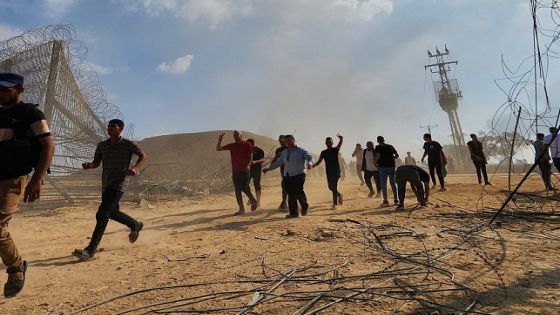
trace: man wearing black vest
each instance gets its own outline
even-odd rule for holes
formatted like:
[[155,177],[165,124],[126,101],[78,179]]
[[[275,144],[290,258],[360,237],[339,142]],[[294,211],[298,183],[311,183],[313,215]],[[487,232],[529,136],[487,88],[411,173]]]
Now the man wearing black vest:
[[[37,200],[40,196],[43,179],[47,173],[54,153],[54,141],[49,129],[45,116],[34,104],[23,103],[22,98],[24,78],[20,75],[13,73],[0,73],[0,214],[0,256],[3,263],[7,266],[8,280],[4,287],[4,297],[15,297],[23,289],[27,264],[19,255],[18,251],[8,231],[8,224],[16,210],[22,193],[24,202],[32,202]],[[33,174],[28,182],[28,174],[33,170]]]

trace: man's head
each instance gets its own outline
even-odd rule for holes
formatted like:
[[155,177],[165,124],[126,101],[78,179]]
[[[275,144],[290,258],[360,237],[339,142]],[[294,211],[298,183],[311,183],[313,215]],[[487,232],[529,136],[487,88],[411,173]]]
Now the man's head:
[[411,156],[411,152],[406,152],[407,156]]
[[385,140],[383,136],[379,136],[377,137],[377,141],[380,145],[381,144],[385,143]]
[[558,130],[554,127],[551,127],[550,126],[549,131],[551,134],[555,134],[557,131]]
[[285,136],[286,144],[289,147],[295,147],[295,137],[292,135],[287,135]]
[[286,140],[285,135],[280,135],[278,139],[280,146],[284,147],[285,145],[286,147]]
[[537,136],[537,140],[544,140],[544,134],[542,133],[537,133],[536,138]]
[[109,121],[107,130],[110,137],[119,137],[122,132],[124,128],[124,123],[122,120],[118,119],[113,119]]
[[356,149],[361,149],[362,147],[360,143],[357,143],[356,145]]
[[247,142],[251,143],[252,146],[256,145],[255,144],[255,143],[254,139],[250,138],[251,139],[247,139]]
[[235,142],[240,142],[242,140],[242,136],[243,136],[241,131],[234,130],[233,135]]
[[476,134],[470,134],[470,138],[474,141],[476,141],[474,142],[478,141]]
[[20,102],[21,98],[21,94],[24,90],[23,85],[24,80],[23,76],[14,73],[4,72],[0,72],[0,106],[7,106],[14,105]]
[[424,141],[431,142],[432,139],[431,134],[427,133],[423,135],[423,139]]
[[369,149],[373,149],[374,147],[374,143],[372,141],[368,141],[366,144],[366,147]]
[[325,140],[325,143],[328,148],[332,148],[333,146],[333,139],[331,137],[327,137]]

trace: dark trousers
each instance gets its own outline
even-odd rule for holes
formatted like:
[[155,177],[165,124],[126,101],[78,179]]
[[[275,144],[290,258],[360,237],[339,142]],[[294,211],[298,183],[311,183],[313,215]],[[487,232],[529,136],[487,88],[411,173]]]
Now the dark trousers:
[[240,210],[244,210],[242,192],[246,194],[252,204],[257,202],[254,196],[252,195],[249,184],[250,180],[250,172],[246,172],[233,172],[232,177],[233,182],[235,190],[235,194],[238,205]]
[[93,251],[97,248],[102,238],[110,219],[127,226],[132,230],[137,228],[139,223],[134,219],[128,215],[120,211],[119,203],[124,193],[118,190],[108,190],[102,193],[102,201],[100,206],[96,215],[96,225],[92,235],[88,250]]
[[282,203],[284,204],[286,203],[288,194],[286,188],[285,178],[286,177],[282,176],[281,186],[282,190]]
[[331,190],[333,198],[333,205],[336,205],[338,202],[338,198],[340,194],[337,189],[338,181],[340,177],[338,174],[327,174],[327,178],[328,186],[329,190]]
[[255,190],[256,191],[261,191],[262,187],[261,186],[261,180],[262,174],[260,169],[256,170],[251,170],[250,175],[250,182],[252,179]]
[[399,205],[404,206],[405,197],[406,191],[406,186],[407,182],[410,183],[412,189],[416,196],[418,201],[422,205],[426,205],[425,196],[423,184],[419,177],[418,173],[413,171],[405,170],[397,170],[396,175],[396,181],[398,188],[398,193]]
[[560,158],[553,158],[553,163],[557,170],[560,172]]
[[484,183],[488,183],[488,177],[486,167],[486,161],[477,161],[473,160],[473,162],[474,166],[475,166],[479,184],[482,183],[482,176],[484,179]]
[[300,174],[298,175],[285,177],[286,188],[288,195],[288,201],[289,211],[291,215],[296,216],[298,215],[298,200],[301,205],[302,210],[306,211],[309,206],[307,202],[307,198],[304,190],[304,186],[306,175],[304,174]]
[[436,184],[436,173],[441,187],[444,187],[444,179],[442,170],[443,166],[441,162],[431,162],[429,161],[428,163],[430,176],[434,185]]
[[541,171],[541,176],[545,185],[546,189],[552,188],[551,183],[551,173],[552,169],[550,164],[547,160],[543,162],[539,162],[538,165]]
[[366,185],[373,194],[373,190],[374,191],[371,179],[373,178],[376,186],[376,191],[378,195],[381,191],[381,187],[379,179],[379,172],[377,171],[369,171],[365,170],[364,173],[364,179],[366,183]]

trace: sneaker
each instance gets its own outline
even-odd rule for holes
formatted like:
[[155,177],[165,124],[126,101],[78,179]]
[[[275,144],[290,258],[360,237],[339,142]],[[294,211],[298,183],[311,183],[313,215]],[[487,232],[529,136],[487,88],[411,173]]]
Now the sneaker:
[[368,195],[369,198],[372,198],[375,194],[372,192],[371,191]]
[[364,186],[365,184],[363,181],[360,185],[360,186]]
[[384,200],[381,205],[383,207],[388,207],[389,205],[388,201],[386,200]]
[[258,206],[257,202],[253,202],[252,204],[251,202],[251,211],[256,211],[258,207]]
[[394,204],[397,205],[399,204],[399,200],[398,199],[394,199]]
[[332,205],[331,210],[336,210],[337,208],[337,206],[336,205]]
[[308,214],[308,210],[309,208],[308,206],[306,207],[302,207],[301,214],[304,216]]
[[344,195],[340,194],[338,196],[338,204],[341,205],[343,204],[343,196]]
[[94,257],[95,252],[90,250],[86,248],[84,249],[75,249],[72,254],[72,255],[76,257],[81,261],[87,261],[93,259]]
[[281,210],[286,210],[287,208],[287,204],[284,202],[283,202],[279,205],[278,209]]
[[402,205],[398,205],[395,210],[397,211],[404,210],[405,210],[404,206]]
[[284,218],[289,219],[294,219],[299,217],[299,215],[295,215],[289,214]]
[[419,205],[419,209],[422,209],[427,208],[427,207],[426,203],[422,203]]
[[245,214],[245,211],[243,210],[239,210],[238,212],[234,213],[234,216],[240,216]]
[[129,239],[130,243],[132,243],[136,242],[139,237],[139,234],[140,232],[143,228],[143,224],[142,222],[138,222],[138,226],[133,230],[129,233]]
[[486,182],[485,185],[492,186],[494,185],[490,182]]
[[23,289],[25,282],[25,277],[27,269],[27,262],[22,260],[20,267],[15,270],[11,270],[8,267],[8,279],[4,286],[4,294],[5,298],[9,298],[14,297]]
[[441,187],[439,190],[439,191],[443,192],[441,191],[446,191],[446,188],[445,187]]
[[554,188],[552,187],[547,188],[548,191],[554,191]]

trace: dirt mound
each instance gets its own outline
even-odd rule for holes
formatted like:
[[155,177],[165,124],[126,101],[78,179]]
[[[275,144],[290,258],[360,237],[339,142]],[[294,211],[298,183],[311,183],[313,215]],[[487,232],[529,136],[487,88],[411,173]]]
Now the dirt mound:
[[[179,180],[198,179],[219,176],[227,176],[231,170],[230,157],[228,152],[216,152],[215,148],[220,131],[205,132],[165,135],[143,139],[139,144],[149,156],[149,160],[142,173],[142,179],[159,180]],[[244,131],[244,139],[254,138],[256,145],[264,150],[267,157],[273,158],[274,151],[278,144],[275,139]],[[233,141],[233,131],[227,130],[223,141],[224,145]]]

